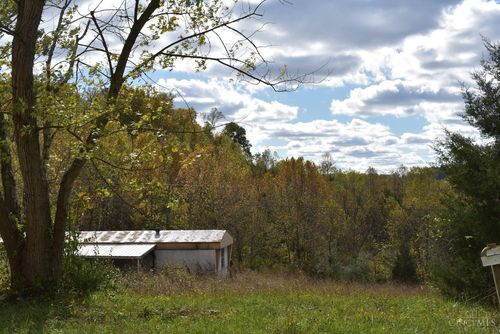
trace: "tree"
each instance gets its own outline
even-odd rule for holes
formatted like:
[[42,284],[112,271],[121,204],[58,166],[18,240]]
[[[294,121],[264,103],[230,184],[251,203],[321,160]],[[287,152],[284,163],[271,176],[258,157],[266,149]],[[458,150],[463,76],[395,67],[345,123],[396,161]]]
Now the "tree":
[[400,201],[395,197],[386,202],[389,209],[386,229],[389,235],[389,243],[392,249],[396,250],[397,254],[393,269],[393,278],[402,281],[425,281],[429,276],[429,266],[434,259],[439,257],[439,251],[434,241],[434,234],[436,227],[436,223],[442,215],[443,201],[450,192],[448,182],[436,179],[436,171],[430,168],[422,168],[414,167],[405,174],[405,182],[403,195]]
[[463,118],[480,132],[484,140],[477,142],[458,133],[447,133],[446,139],[438,144],[436,149],[442,166],[449,181],[459,194],[448,199],[448,213],[442,227],[444,234],[443,241],[450,247],[444,247],[449,253],[447,257],[450,261],[437,269],[439,280],[446,291],[455,294],[472,294],[483,291],[485,286],[490,281],[489,272],[482,270],[479,257],[480,250],[489,243],[499,242],[500,228],[500,89],[500,45],[485,41],[488,57],[481,62],[481,70],[474,72],[472,77],[476,85],[473,89],[464,89],[465,110]]
[[246,136],[246,130],[234,122],[230,122],[225,125],[223,132],[232,139],[235,143],[239,145],[245,154],[249,157],[251,157],[251,150],[250,152],[251,145]]
[[[290,78],[281,74],[273,80],[266,69],[268,64],[252,41],[252,33],[239,30],[238,22],[261,17],[260,10],[262,3],[248,7],[246,11],[237,13],[234,7],[228,8],[221,1],[125,0],[117,7],[104,8],[106,2],[100,2],[93,8],[78,5],[76,0],[10,0],[0,9],[1,54],[11,59],[10,63],[2,62],[2,94],[11,105],[4,105],[0,119],[0,142],[2,185],[2,196],[0,200],[0,232],[8,255],[13,291],[39,293],[52,288],[61,275],[63,267],[63,255],[70,200],[75,181],[93,155],[100,139],[110,134],[108,127],[119,120],[121,112],[116,103],[125,84],[136,80],[156,67],[172,68],[180,58],[195,61],[197,69],[204,70],[209,61],[227,67],[238,75],[253,81],[269,85],[275,90],[286,89],[304,78]],[[72,144],[67,153],[69,157],[57,175],[57,182],[49,182],[47,177],[52,142],[62,136],[70,139]],[[54,28],[43,19],[58,17]],[[14,173],[18,167],[20,175]]]
[[336,167],[332,156],[330,152],[327,152],[322,155],[322,159],[320,162],[319,171],[324,175],[330,180],[331,180],[333,174],[337,172],[338,171],[337,167]]
[[[85,229],[122,229],[167,228],[179,227],[172,224],[173,189],[177,181],[177,175],[183,163],[182,157],[192,152],[196,145],[201,145],[209,142],[203,130],[196,121],[195,110],[174,108],[172,102],[172,97],[158,92],[152,87],[143,86],[139,88],[123,87],[117,106],[123,107],[120,122],[115,122],[114,128],[108,127],[111,132],[120,131],[110,136],[101,138],[98,148],[75,185],[75,192],[78,196],[73,197],[72,209],[70,220],[73,225]],[[59,147],[61,143],[56,142],[54,148]]]
[[242,256],[242,247],[247,244],[251,235],[250,230],[254,227],[251,221],[253,216],[254,198],[254,191],[250,177],[251,170],[245,156],[237,146],[226,136],[222,136],[215,143],[197,147],[185,160],[179,173],[177,181],[179,185],[175,192],[177,203],[174,213],[179,225],[189,228],[227,229],[239,241],[235,248],[235,258],[240,260]]

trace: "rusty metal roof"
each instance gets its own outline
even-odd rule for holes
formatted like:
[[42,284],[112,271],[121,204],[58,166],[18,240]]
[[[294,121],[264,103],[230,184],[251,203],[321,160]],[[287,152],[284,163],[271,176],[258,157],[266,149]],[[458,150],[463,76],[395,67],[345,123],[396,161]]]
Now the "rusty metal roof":
[[[233,244],[233,239],[226,230],[161,230],[158,236],[154,230],[136,230],[134,231],[80,231],[78,234],[78,240],[80,243],[119,244],[134,244],[179,243],[220,243],[221,248]],[[0,236],[0,245],[3,241]]]
[[232,239],[225,230],[160,230],[158,235],[155,230],[138,230],[134,231],[81,231],[78,238],[81,243],[97,243],[101,244],[106,243],[132,243],[136,244],[145,243],[220,243],[225,239],[226,241],[229,237],[232,244]]
[[155,244],[83,244],[78,247],[77,254],[82,257],[105,258],[139,259],[146,255],[150,252],[155,248]]

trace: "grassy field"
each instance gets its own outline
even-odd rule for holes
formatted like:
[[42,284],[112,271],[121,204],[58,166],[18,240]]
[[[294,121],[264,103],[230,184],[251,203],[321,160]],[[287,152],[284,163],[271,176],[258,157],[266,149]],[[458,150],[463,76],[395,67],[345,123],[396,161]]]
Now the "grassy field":
[[350,284],[327,281],[313,281],[301,276],[288,277],[276,274],[261,274],[248,272],[238,274],[233,279],[221,280],[211,277],[196,277],[180,274],[166,276],[147,274],[130,275],[120,280],[117,288],[96,292],[86,297],[72,297],[60,298],[55,301],[0,301],[0,327],[2,333],[37,333],[260,333],[488,333],[500,331],[500,312],[475,305],[458,304],[444,299],[427,289],[397,285]]

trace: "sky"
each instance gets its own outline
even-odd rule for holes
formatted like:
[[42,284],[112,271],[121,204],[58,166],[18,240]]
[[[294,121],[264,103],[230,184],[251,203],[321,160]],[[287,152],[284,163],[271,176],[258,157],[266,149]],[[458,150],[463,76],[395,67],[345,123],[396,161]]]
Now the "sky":
[[[201,115],[216,107],[226,118],[220,122],[235,121],[245,128],[254,153],[269,149],[277,152],[281,158],[302,156],[319,163],[325,153],[330,153],[338,168],[364,171],[370,166],[382,172],[394,170],[402,164],[408,167],[430,165],[436,161],[432,145],[444,135],[445,129],[474,137],[478,136],[474,129],[462,121],[460,115],[464,107],[461,95],[461,85],[471,86],[470,73],[479,69],[480,59],[485,56],[483,37],[500,42],[500,5],[497,1],[475,0],[426,0],[414,1],[392,0],[296,0],[292,2],[268,1],[262,7],[264,27],[253,38],[265,47],[263,53],[277,67],[285,64],[290,72],[301,74],[315,72],[310,82],[291,92],[275,92],[269,87],[251,85],[229,79],[227,71],[219,66],[209,66],[206,71],[194,73],[189,66],[178,65],[171,71],[156,71],[152,75],[160,87],[175,94],[177,106],[193,106]],[[246,32],[256,27],[255,21],[238,26]]]
[[[266,0],[258,9],[260,16],[238,22],[234,28],[250,37],[266,61],[267,67],[258,66],[254,73],[261,74],[267,69],[277,75],[284,66],[293,78],[309,74],[303,84],[288,92],[277,92],[265,85],[256,85],[248,82],[221,65],[208,62],[205,71],[196,71],[192,61],[177,61],[165,71],[158,65],[142,79],[174,95],[176,107],[194,107],[203,123],[202,115],[216,107],[224,116],[219,125],[233,121],[245,128],[254,154],[269,149],[283,159],[300,156],[318,163],[329,153],[337,167],[346,170],[366,171],[370,166],[381,172],[389,172],[400,167],[428,166],[437,163],[433,147],[444,135],[446,130],[460,133],[480,140],[478,132],[461,119],[464,108],[461,87],[473,87],[471,73],[480,69],[480,62],[486,55],[483,38],[500,43],[500,0]],[[242,37],[227,28],[210,37],[210,55],[217,56],[225,53],[218,40],[235,41]],[[119,7],[126,3],[121,0],[80,0],[80,11]],[[259,4],[261,0],[221,0],[232,9],[234,17]],[[147,48],[152,52],[178,39],[179,31],[163,35]],[[123,40],[105,30],[109,49],[117,53],[121,50]],[[86,63],[104,63],[102,52],[86,53]],[[46,26],[54,25],[57,17],[48,11],[43,21]],[[102,23],[114,11],[95,11]],[[87,34],[88,40],[102,50],[95,35]],[[242,45],[235,54],[246,57],[248,50]]]

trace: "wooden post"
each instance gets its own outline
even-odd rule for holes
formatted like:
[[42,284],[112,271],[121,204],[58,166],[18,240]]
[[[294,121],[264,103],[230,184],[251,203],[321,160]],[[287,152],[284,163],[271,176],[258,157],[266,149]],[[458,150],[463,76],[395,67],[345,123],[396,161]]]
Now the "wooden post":
[[493,265],[491,266],[494,280],[497,297],[497,299],[499,302],[499,307],[500,305],[500,295],[499,291],[500,281],[500,265]]

